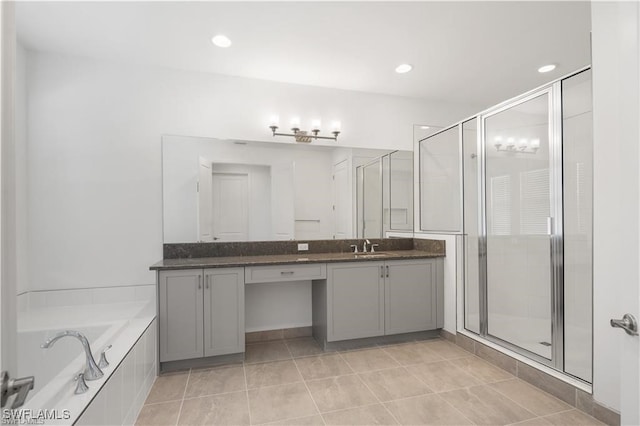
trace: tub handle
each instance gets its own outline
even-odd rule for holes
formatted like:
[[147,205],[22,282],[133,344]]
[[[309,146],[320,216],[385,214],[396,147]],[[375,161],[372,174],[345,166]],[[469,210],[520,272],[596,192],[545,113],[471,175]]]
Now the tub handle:
[[77,382],[76,387],[74,394],[81,394],[86,393],[89,389],[84,377],[84,372],[81,372],[73,379]]
[[106,352],[112,348],[111,344],[102,350],[100,358],[98,365],[98,367],[102,369],[108,367],[109,363],[106,357]]

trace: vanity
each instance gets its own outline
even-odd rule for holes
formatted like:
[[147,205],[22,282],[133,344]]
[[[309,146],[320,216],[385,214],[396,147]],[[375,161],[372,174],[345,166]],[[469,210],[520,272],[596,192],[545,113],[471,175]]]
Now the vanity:
[[351,253],[349,246],[362,240],[327,240],[309,241],[307,251],[299,252],[297,241],[278,241],[243,243],[206,243],[164,244],[164,259],[149,268],[157,272],[159,329],[159,358],[161,371],[242,359],[245,348],[245,286],[289,281],[296,282],[310,281],[312,286],[312,322],[313,336],[323,348],[356,342],[381,342],[398,336],[440,329],[443,325],[443,269],[444,241],[399,238],[372,240],[372,244],[379,244],[378,252]]
[[313,336],[323,349],[429,337],[443,327],[444,285],[443,271],[444,241],[413,239],[414,223],[413,152],[247,141],[185,136],[167,135],[162,137],[163,181],[163,260],[150,267],[157,272],[159,329],[159,358],[161,371],[242,360],[246,341],[252,342],[259,333]]

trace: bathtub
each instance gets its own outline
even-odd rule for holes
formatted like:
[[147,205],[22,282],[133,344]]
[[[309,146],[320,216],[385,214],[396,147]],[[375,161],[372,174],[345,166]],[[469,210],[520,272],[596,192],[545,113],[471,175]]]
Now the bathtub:
[[[87,301],[86,297],[76,297],[75,292],[94,292],[98,290],[72,290],[74,298],[57,294],[43,299],[29,304],[28,308],[18,314],[18,376],[35,376],[35,385],[22,409],[31,413],[46,410],[55,411],[60,417],[48,420],[44,424],[74,424],[100,395],[111,381],[113,375],[126,360],[128,355],[134,356],[132,371],[134,375],[136,366],[147,378],[155,366],[155,338],[145,346],[148,329],[155,319],[155,293],[153,288],[143,292],[150,297],[126,298],[130,290],[124,290],[125,296],[103,303],[110,298],[92,297],[88,300],[96,303],[75,304],[64,306],[56,305],[56,300],[65,303]],[[75,377],[84,370],[86,357],[81,343],[76,338],[66,337],[59,340],[47,350],[40,347],[44,341],[63,330],[75,330],[85,334],[90,343],[93,355],[97,363],[103,349],[112,344],[106,355],[110,365],[103,369],[104,376],[97,380],[87,382],[89,389],[86,393],[78,395],[73,394],[76,387]],[[135,420],[135,413],[123,413],[119,424],[125,423],[124,414]],[[125,380],[123,374],[119,374],[117,380],[121,385]],[[135,353],[132,349],[142,345],[141,354]],[[93,424],[104,423],[94,416]],[[138,389],[143,383],[138,379]]]

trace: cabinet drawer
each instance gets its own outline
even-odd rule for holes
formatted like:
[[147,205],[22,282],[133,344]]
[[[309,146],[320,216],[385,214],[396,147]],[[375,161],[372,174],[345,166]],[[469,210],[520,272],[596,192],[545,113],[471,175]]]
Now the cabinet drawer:
[[326,264],[305,264],[303,265],[277,265],[271,266],[245,267],[245,283],[259,283],[289,281],[308,280],[322,279],[326,278]]

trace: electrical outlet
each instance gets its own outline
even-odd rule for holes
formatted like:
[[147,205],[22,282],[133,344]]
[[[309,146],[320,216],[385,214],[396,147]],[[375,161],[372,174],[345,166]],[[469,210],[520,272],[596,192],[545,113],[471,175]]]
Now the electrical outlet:
[[298,251],[307,251],[309,250],[309,246],[308,243],[299,243],[298,246]]

